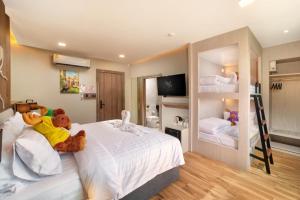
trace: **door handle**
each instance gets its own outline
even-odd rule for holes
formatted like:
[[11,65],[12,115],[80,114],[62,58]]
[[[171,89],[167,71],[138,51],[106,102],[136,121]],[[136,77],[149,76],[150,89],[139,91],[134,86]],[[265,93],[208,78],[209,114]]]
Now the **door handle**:
[[105,104],[101,101],[103,100],[100,100],[100,109],[102,109]]

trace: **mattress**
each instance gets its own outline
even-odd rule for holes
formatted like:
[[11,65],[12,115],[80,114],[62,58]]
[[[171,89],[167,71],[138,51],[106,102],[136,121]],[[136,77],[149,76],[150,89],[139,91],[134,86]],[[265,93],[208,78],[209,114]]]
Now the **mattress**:
[[17,189],[18,192],[4,199],[11,200],[38,200],[42,199],[53,200],[62,200],[60,199],[69,200],[74,200],[87,199],[79,177],[77,165],[75,160],[73,154],[64,154],[61,155],[63,166],[63,173],[59,175],[49,177],[37,182],[21,181],[23,182],[19,183],[20,189]]
[[78,164],[81,179],[90,199],[119,199],[127,195],[157,176],[173,168],[184,164],[184,160],[180,141],[176,138],[156,130],[145,127],[128,124],[134,131],[130,131],[130,129],[122,129],[117,125],[122,123],[120,120],[113,120],[72,126],[71,133],[75,133],[79,130],[85,130],[87,138],[87,145],[84,150],[73,154]]
[[[208,141],[216,144],[220,144],[230,148],[237,149],[238,147],[238,126],[231,126],[220,130],[219,132],[215,134],[211,134],[207,133],[199,132],[198,137],[198,139]],[[256,129],[252,129],[252,130],[250,133],[250,147],[251,147],[255,146],[257,142],[259,137],[258,130]]]
[[200,85],[199,88],[199,92],[204,93],[216,93],[229,92],[227,93],[232,92],[237,92],[238,90],[238,84],[219,84],[215,85]]

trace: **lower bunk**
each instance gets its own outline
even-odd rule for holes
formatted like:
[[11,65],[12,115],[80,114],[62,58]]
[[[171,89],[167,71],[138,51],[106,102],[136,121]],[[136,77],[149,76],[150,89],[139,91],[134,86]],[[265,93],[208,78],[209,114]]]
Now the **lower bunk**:
[[[203,155],[211,159],[218,160],[223,162],[233,167],[241,169],[248,169],[250,162],[250,157],[248,162],[242,162],[240,161],[249,158],[245,158],[246,154],[249,155],[249,153],[253,151],[256,145],[260,138],[259,133],[257,126],[254,121],[251,122],[250,131],[248,134],[249,143],[244,143],[247,141],[240,142],[239,139],[240,138],[238,121],[234,124],[230,121],[223,119],[211,117],[199,120],[198,129],[198,133],[194,136],[193,143],[193,151]],[[247,147],[243,146],[238,145],[246,145]]]

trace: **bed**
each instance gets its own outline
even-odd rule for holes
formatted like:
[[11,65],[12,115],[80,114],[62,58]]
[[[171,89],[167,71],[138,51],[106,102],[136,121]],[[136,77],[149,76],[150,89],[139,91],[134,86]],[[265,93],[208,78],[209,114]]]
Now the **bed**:
[[[45,178],[40,181],[32,182],[25,181],[12,177],[8,180],[0,180],[0,187],[5,181],[14,182],[17,186],[17,191],[6,196],[2,199],[54,199],[111,199],[136,200],[148,199],[179,178],[179,166],[184,164],[183,154],[179,140],[173,137],[145,127],[137,126],[140,134],[136,134],[122,131],[112,125],[111,121],[100,122],[80,125],[74,123],[70,133],[75,133],[80,129],[84,129],[87,134],[87,145],[84,151],[72,154],[65,154],[61,155],[63,167],[63,174],[52,176]],[[11,117],[11,112],[0,113],[0,124],[6,118]]]
[[[234,149],[238,149],[238,136],[237,138],[238,132],[238,126],[234,126],[230,127],[227,127],[223,129],[221,129],[218,133],[214,134],[209,133],[201,132],[198,133],[198,139],[208,141],[216,144],[220,144],[227,147]],[[252,129],[252,131],[250,133],[250,147],[254,147],[256,144],[259,138],[259,134],[258,129]]]
[[[236,73],[232,73],[225,77],[217,75],[205,76],[200,76],[199,79],[199,93],[235,93],[239,91],[239,84]],[[256,93],[255,87],[254,85],[250,85],[250,92],[251,94]]]
[[199,79],[199,92],[202,93],[233,93],[238,91],[238,87],[237,74],[235,73],[231,73],[227,76],[214,75],[206,76],[200,76]]
[[200,85],[199,88],[199,92],[202,93],[231,93],[238,92],[238,84],[220,84],[216,85]]

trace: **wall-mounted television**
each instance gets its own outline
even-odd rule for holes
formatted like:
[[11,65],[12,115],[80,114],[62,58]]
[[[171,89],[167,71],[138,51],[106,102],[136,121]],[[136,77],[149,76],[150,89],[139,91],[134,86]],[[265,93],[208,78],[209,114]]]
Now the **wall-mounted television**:
[[159,77],[157,79],[158,95],[161,96],[186,96],[186,81],[185,74],[178,74],[176,75],[175,75]]

